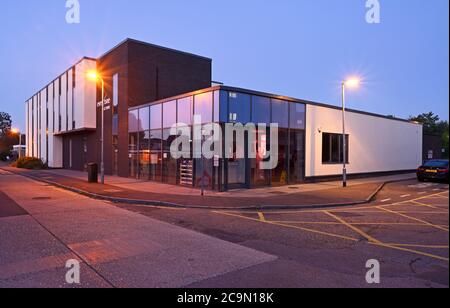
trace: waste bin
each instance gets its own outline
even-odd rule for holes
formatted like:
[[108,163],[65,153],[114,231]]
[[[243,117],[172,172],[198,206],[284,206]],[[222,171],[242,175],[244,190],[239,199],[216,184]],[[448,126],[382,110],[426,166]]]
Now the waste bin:
[[91,183],[98,183],[98,164],[94,163],[90,163],[87,165],[88,175],[88,182]]

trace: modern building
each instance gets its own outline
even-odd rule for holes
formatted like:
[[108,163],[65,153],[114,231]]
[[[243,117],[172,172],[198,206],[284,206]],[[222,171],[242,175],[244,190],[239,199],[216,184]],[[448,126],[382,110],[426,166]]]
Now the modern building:
[[[128,39],[97,59],[84,58],[27,101],[27,155],[42,158],[50,167],[85,170],[88,162],[99,162],[100,145],[101,93],[100,88],[86,78],[87,71],[93,69],[99,71],[105,81],[105,165],[107,174],[111,174],[179,185],[197,186],[204,185],[210,189],[219,190],[285,185],[332,178],[341,175],[343,159],[342,114],[339,107],[255,91],[214,84],[211,79],[212,59]],[[347,166],[350,176],[413,171],[422,161],[422,126],[408,121],[355,110],[347,110]],[[258,162],[262,157],[251,158],[207,159],[174,159],[170,154],[170,145],[176,136],[170,136],[170,127],[179,122],[192,126],[194,115],[200,115],[203,123],[219,123],[222,127],[227,123],[277,123],[279,127],[278,164],[274,170],[260,170]],[[224,151],[249,153],[247,142],[238,142]],[[258,140],[270,138],[270,134]]]

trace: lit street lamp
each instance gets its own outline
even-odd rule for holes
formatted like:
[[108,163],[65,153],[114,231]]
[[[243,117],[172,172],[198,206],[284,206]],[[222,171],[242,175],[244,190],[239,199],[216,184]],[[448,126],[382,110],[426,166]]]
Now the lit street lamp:
[[21,158],[22,148],[22,135],[19,129],[17,128],[10,129],[12,130],[10,131],[14,134],[19,136],[19,149],[18,158]]
[[105,173],[104,162],[104,105],[105,97],[104,84],[104,80],[101,76],[97,71],[89,71],[87,75],[88,78],[94,81],[101,81],[101,98],[102,96],[101,103],[101,164],[100,168],[101,176],[101,184],[104,184]]
[[345,98],[346,88],[356,88],[360,85],[360,80],[357,78],[352,78],[350,79],[346,79],[348,80],[342,82],[342,114],[343,136],[343,187],[347,187],[347,167],[346,169],[347,161],[347,153],[346,148],[347,150],[346,129],[346,119],[345,115],[346,111],[346,102]]

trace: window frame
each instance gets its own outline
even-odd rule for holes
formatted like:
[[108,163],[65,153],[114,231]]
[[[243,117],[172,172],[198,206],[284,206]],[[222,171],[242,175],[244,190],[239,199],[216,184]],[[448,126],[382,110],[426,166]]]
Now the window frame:
[[[343,141],[343,133],[336,133],[322,132],[322,149],[321,153],[322,157],[321,159],[323,165],[340,165],[344,163],[342,158],[344,152],[342,151]],[[338,147],[338,155],[339,159],[337,161],[333,160],[333,145],[332,138],[337,137],[339,138]],[[345,164],[350,164],[350,135],[345,133],[346,141],[346,160]],[[325,160],[324,152],[325,142],[325,138],[328,134],[328,142],[327,144],[329,148],[329,159]]]

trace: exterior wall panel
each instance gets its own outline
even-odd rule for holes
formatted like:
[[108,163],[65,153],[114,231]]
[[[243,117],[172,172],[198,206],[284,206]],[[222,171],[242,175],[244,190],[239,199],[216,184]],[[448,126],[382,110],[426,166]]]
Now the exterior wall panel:
[[[349,174],[368,173],[410,170],[416,169],[421,164],[422,140],[422,126],[412,123],[405,122],[351,112],[346,112],[346,132],[349,136],[349,162],[347,166]],[[306,134],[306,177],[317,177],[338,175],[342,173],[342,164],[322,164],[322,133],[331,133],[342,134],[342,114],[340,110],[311,105],[307,105]]]

